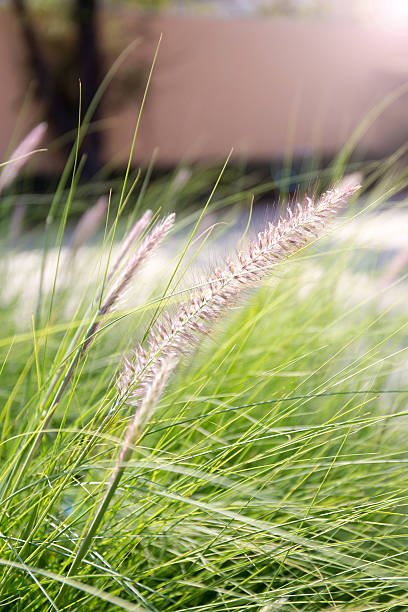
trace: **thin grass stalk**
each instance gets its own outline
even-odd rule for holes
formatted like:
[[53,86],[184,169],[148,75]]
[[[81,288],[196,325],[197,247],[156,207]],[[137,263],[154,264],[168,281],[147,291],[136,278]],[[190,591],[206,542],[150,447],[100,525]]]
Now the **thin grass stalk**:
[[[115,403],[105,415],[95,431],[85,437],[85,442],[81,444],[78,453],[75,458],[71,460],[71,466],[73,470],[91,451],[94,446],[98,441],[100,434],[109,427],[110,422],[114,416],[118,407],[117,398]],[[36,528],[26,530],[25,542],[20,551],[21,557],[31,546],[31,541],[35,534]],[[59,485],[59,490],[62,491],[71,478],[71,473],[67,472]],[[2,509],[5,513],[8,504],[12,497],[11,493],[7,499],[6,497],[5,503]],[[39,549],[37,548],[36,552],[38,553]]]
[[138,409],[134,413],[132,420],[128,427],[124,441],[113,471],[106,488],[105,493],[81,543],[67,576],[74,575],[81,562],[84,558],[92,544],[93,538],[99,527],[103,519],[105,513],[125,471],[126,467],[126,463],[131,456],[134,444],[143,432],[144,426],[155,410],[158,402],[164,390],[170,376],[176,364],[176,360],[168,359],[163,363],[158,375],[146,391],[145,395]]
[[133,42],[122,52],[112,65],[103,79],[96,92],[87,109],[83,119],[81,132],[77,133],[77,137],[71,149],[67,162],[64,167],[49,209],[47,216],[43,243],[38,296],[35,313],[35,322],[37,326],[41,315],[43,300],[45,270],[50,238],[51,227],[54,219],[54,215],[59,203],[71,171],[75,165],[76,153],[84,138],[93,116],[100,101],[113,78],[134,47],[137,42]]

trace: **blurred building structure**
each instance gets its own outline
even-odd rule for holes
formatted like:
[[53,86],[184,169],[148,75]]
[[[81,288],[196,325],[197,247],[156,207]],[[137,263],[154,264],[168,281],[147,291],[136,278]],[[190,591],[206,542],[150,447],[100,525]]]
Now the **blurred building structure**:
[[[137,163],[147,164],[156,149],[158,164],[171,165],[184,160],[220,161],[234,148],[234,156],[261,162],[293,156],[302,157],[335,154],[351,136],[362,120],[373,122],[357,142],[359,155],[379,157],[394,150],[408,139],[408,96],[404,87],[408,80],[408,13],[402,4],[388,0],[389,10],[381,13],[384,4],[372,2],[334,2],[330,16],[267,17],[258,12],[267,5],[259,1],[256,14],[247,15],[246,2],[236,0],[230,7],[241,7],[239,18],[216,14],[197,15],[184,10],[166,13],[142,13],[128,6],[119,8],[105,7],[100,22],[106,65],[112,64],[119,52],[134,40],[138,41],[118,75],[147,74],[161,32],[163,37],[143,117],[134,157]],[[24,108],[22,126],[43,118],[38,107],[26,95],[29,90],[22,49],[14,16],[6,7],[0,11],[0,81],[3,85],[0,100],[0,156],[4,158]],[[102,109],[105,161],[121,164],[127,160],[141,98],[141,90],[122,88],[118,102],[114,80]],[[45,155],[39,163],[49,168],[55,159]],[[382,113],[370,111],[383,103]]]

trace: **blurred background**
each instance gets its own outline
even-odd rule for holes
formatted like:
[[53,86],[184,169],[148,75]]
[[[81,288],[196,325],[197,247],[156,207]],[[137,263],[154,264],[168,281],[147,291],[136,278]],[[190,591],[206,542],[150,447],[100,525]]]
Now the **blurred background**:
[[[153,177],[194,164],[219,168],[233,147],[230,172],[234,182],[244,169],[254,173],[244,186],[293,174],[293,184],[288,181],[288,190],[297,188],[296,176],[302,171],[317,171],[331,163],[334,156],[348,143],[351,163],[383,159],[406,143],[408,135],[408,101],[405,87],[408,73],[408,2],[404,0],[192,0],[111,1],[93,0],[3,0],[0,7],[0,156],[5,162],[17,144],[37,122],[46,121],[49,127],[42,143],[48,150],[32,157],[19,179],[18,193],[52,193],[75,140],[80,107],[82,120],[94,99],[91,120],[81,146],[80,183],[92,181],[93,187],[83,192],[72,212],[84,210],[89,199],[106,192],[106,181],[121,176],[129,158],[132,139],[152,60],[161,35],[162,39],[146,100],[132,161],[133,167],[152,168]],[[36,210],[41,217],[50,202],[38,199]],[[106,86],[100,99],[95,97],[104,78]],[[187,182],[185,173],[177,180]]]

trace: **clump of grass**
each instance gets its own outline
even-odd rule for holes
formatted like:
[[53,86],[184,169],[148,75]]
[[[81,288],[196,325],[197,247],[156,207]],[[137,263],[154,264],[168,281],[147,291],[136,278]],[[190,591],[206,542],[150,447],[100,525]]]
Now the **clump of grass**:
[[[406,327],[404,310],[383,311],[375,300],[352,301],[357,275],[345,286],[338,282],[350,264],[348,247],[305,251],[340,204],[354,193],[355,186],[346,183],[293,211],[280,224],[267,226],[247,248],[195,284],[173,315],[172,303],[185,294],[167,290],[129,311],[120,310],[120,301],[141,265],[175,223],[172,215],[153,225],[151,212],[144,213],[124,239],[111,266],[106,266],[89,305],[87,293],[71,320],[60,323],[54,309],[45,323],[33,321],[31,331],[15,333],[11,308],[0,310],[2,325],[0,473],[0,563],[2,567],[0,600],[5,609],[174,610],[253,610],[324,611],[403,610],[407,603],[405,591],[406,562],[406,389],[396,384],[396,374],[405,367]],[[132,357],[121,358],[144,332],[146,337]],[[118,219],[106,231],[105,246],[112,245]],[[167,254],[160,265],[170,267]],[[267,277],[273,281],[256,288]],[[350,252],[355,264],[359,252]]]
[[[115,467],[100,505],[80,546],[70,571],[74,573],[87,552],[112,498],[120,482],[124,469],[123,464],[130,456],[133,444],[142,433],[143,427],[152,414],[180,355],[192,351],[197,337],[208,331],[211,325],[223,312],[233,305],[244,290],[254,286],[270,272],[273,265],[297,251],[315,236],[332,214],[358,189],[358,185],[348,185],[325,193],[317,202],[309,199],[304,207],[299,204],[296,213],[289,212],[289,218],[281,221],[275,226],[270,223],[264,231],[259,234],[256,242],[251,243],[247,252],[239,252],[236,264],[228,259],[225,271],[218,271],[204,282],[198,294],[191,297],[187,305],[182,305],[175,318],[167,317],[167,328],[161,321],[156,323],[150,335],[150,354],[146,353],[143,347],[139,346],[133,363],[127,359],[117,385],[121,397],[127,403],[137,405]],[[167,227],[174,219],[168,217],[151,235],[149,243],[156,243],[156,237],[167,231]],[[133,268],[130,264],[122,282],[112,294],[118,299]],[[135,260],[139,262],[140,257],[137,251]],[[143,244],[139,249],[144,254]]]

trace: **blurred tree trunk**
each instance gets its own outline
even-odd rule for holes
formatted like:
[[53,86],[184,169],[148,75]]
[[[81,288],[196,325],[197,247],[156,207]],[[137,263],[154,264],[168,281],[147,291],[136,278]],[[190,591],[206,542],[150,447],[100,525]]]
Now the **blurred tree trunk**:
[[[46,117],[58,136],[63,135],[73,130],[77,124],[79,101],[78,96],[72,97],[72,83],[65,78],[62,69],[54,68],[44,54],[38,34],[29,15],[25,0],[12,0],[12,4],[19,22],[20,28],[26,51],[29,67],[36,84],[36,92],[44,106]],[[71,50],[76,73],[82,84],[82,116],[84,115],[97,90],[101,73],[101,65],[98,40],[98,26],[97,22],[98,8],[98,0],[73,0],[72,7],[72,18],[76,32],[75,39],[75,48]],[[84,139],[81,152],[86,155],[86,163],[83,171],[84,177],[89,178],[101,168],[101,133],[91,129]],[[94,122],[98,117],[97,110],[93,117]]]
[[[73,19],[77,26],[77,60],[78,72],[82,85],[82,97],[83,111],[86,112],[96,93],[100,82],[100,58],[98,42],[98,29],[97,18],[98,0],[75,0],[73,10]],[[91,175],[95,174],[101,167],[101,136],[100,132],[94,130],[89,133],[84,141],[83,149],[87,156],[87,161],[86,165],[87,173]],[[98,120],[97,110],[93,117],[93,120]]]

